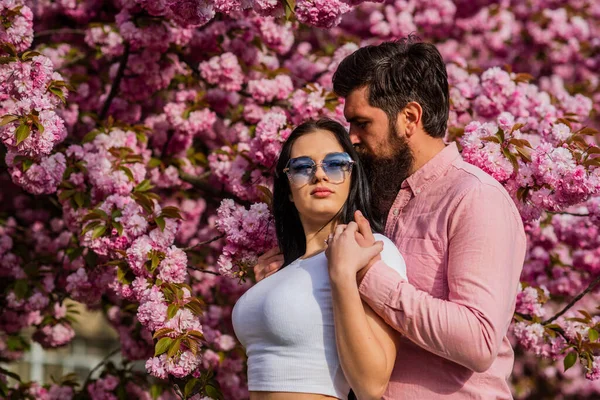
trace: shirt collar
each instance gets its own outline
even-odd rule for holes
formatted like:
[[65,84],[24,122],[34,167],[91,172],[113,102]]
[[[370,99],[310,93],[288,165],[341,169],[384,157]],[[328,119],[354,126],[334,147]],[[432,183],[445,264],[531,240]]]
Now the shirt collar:
[[425,164],[406,179],[402,184],[402,188],[409,187],[415,195],[422,191],[431,183],[441,176],[460,155],[456,143],[452,142]]

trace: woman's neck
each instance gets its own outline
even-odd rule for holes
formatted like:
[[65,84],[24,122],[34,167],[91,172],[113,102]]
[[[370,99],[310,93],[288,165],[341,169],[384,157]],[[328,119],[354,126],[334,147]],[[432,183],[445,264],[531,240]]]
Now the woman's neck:
[[326,241],[330,233],[333,233],[337,224],[336,222],[330,222],[324,227],[321,225],[309,226],[305,226],[309,224],[304,224],[304,230],[306,234],[306,251],[302,258],[307,258],[315,255],[325,250],[326,246],[325,240]]

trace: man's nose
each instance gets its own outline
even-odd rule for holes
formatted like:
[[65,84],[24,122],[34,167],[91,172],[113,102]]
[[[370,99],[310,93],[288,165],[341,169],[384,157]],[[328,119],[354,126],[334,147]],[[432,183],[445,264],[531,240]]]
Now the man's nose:
[[349,137],[353,145],[358,144],[362,141],[360,139],[359,137],[354,131],[351,127],[349,134]]

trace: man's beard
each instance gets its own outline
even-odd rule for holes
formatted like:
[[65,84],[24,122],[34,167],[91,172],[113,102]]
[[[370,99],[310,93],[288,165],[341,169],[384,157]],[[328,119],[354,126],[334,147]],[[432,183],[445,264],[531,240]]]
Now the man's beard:
[[370,183],[374,217],[385,225],[386,219],[390,209],[399,192],[402,183],[410,174],[414,162],[414,158],[407,141],[405,137],[396,135],[396,131],[393,127],[390,133],[388,145],[392,151],[392,155],[383,157],[378,155],[369,153],[362,147],[356,147]]

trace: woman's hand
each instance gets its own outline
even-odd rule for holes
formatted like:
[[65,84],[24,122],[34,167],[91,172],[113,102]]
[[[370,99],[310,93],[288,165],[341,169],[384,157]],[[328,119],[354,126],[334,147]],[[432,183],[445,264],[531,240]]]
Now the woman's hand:
[[378,256],[383,249],[383,242],[378,241],[367,247],[362,247],[357,240],[357,234],[361,235],[358,231],[358,226],[355,222],[351,222],[347,225],[338,225],[333,235],[330,235],[326,252],[328,262],[330,279],[335,280],[342,280],[351,279],[355,282],[357,272],[367,265],[374,257]]
[[258,282],[263,279],[271,275],[279,270],[282,266],[284,262],[284,257],[279,248],[275,247],[258,257],[258,262],[253,269],[256,281]]

